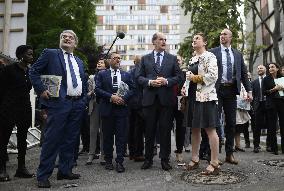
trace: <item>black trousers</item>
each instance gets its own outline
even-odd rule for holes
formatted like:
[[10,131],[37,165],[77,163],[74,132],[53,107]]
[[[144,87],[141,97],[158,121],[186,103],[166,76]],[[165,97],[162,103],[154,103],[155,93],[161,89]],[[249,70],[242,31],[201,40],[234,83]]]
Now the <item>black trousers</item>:
[[15,126],[17,127],[17,140],[18,158],[19,160],[24,161],[26,153],[27,145],[27,141],[26,143],[28,129],[31,127],[32,117],[32,113],[31,106],[29,101],[28,101],[21,104],[17,103],[17,104],[6,102],[5,104],[3,101],[0,107],[0,161],[1,165],[6,162],[7,152],[7,147],[12,131]]
[[[259,147],[260,142],[261,130],[267,128],[267,123],[268,113],[265,107],[265,102],[263,101],[264,102],[259,102],[259,104],[258,108],[255,109],[255,126],[253,130],[253,136],[254,140],[253,141],[254,147]],[[268,143],[269,142],[268,140],[269,136],[267,134],[267,138],[266,142]]]
[[270,109],[266,112],[268,112],[268,132],[270,139],[270,144],[272,151],[276,151],[278,150],[277,141],[276,129],[277,123],[277,119],[279,119],[280,132],[281,138],[281,145],[282,153],[284,153],[284,99],[277,99],[277,98],[273,100],[276,107],[277,108]]
[[218,91],[218,104],[219,112],[222,112],[222,108],[224,112],[224,116],[225,124],[224,130],[226,139],[225,146],[226,155],[230,155],[233,153],[234,149],[234,139],[236,123],[236,112],[237,106],[236,97],[237,89],[236,85],[228,86],[223,86],[221,85]]
[[173,119],[175,119],[176,123],[175,135],[176,137],[176,149],[177,147],[176,153],[182,153],[183,148],[184,144],[185,134],[186,127],[183,125],[184,113],[183,115],[182,111],[178,110],[178,107],[176,106],[174,111],[173,114]]
[[143,156],[144,146],[144,135],[145,131],[144,124],[142,109],[132,109],[130,110],[129,121],[128,144],[129,152],[129,156],[135,157],[142,156]]
[[168,162],[171,151],[171,139],[172,117],[173,107],[171,106],[165,106],[161,105],[158,98],[156,98],[153,104],[154,105],[148,106],[143,108],[143,113],[145,121],[145,159],[151,161],[153,160],[153,152],[156,132],[157,128],[157,123],[159,127],[158,132],[158,133],[160,137],[160,156],[162,161],[164,161]]

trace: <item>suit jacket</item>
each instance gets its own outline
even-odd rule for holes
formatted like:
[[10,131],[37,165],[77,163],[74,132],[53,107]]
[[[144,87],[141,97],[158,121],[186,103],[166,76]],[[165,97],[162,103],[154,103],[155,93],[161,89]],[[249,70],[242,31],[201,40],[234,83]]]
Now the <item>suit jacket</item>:
[[[252,81],[251,85],[252,83],[252,89],[253,103],[253,107],[255,111],[257,110],[260,102],[260,87],[259,78],[255,79],[254,81]],[[263,96],[265,96],[264,92],[263,92]],[[263,87],[262,86],[262,91],[263,91]]]
[[269,75],[267,76],[263,79],[263,91],[265,96],[266,94],[266,101],[265,105],[267,109],[275,109],[276,107],[275,103],[274,103],[273,99],[281,97],[280,96],[278,92],[278,91],[270,93],[269,90],[273,89],[275,86],[274,78],[270,75]]
[[[160,71],[157,71],[155,65],[154,52],[146,55],[141,58],[141,62],[138,69],[136,73],[136,77],[138,78],[138,83],[143,86],[143,93],[142,106],[149,106],[153,104],[156,96],[158,96],[161,104],[165,106],[170,106],[174,105],[173,85],[184,82],[184,79],[182,73],[178,65],[176,56],[174,56],[166,52],[164,54],[163,60],[161,64],[161,68]],[[159,75],[167,79],[168,83],[166,86],[158,87],[150,87],[148,84],[150,80],[155,80]]]
[[[237,50],[232,48],[232,50],[234,57],[234,70],[236,71],[235,74],[237,86],[237,93],[239,94],[241,90],[241,84],[242,82],[247,92],[250,91],[251,91],[251,85],[248,79],[247,72],[247,67],[245,66],[242,54]],[[222,63],[222,59],[221,46],[208,50],[211,52],[215,55],[217,59],[218,71],[218,79],[216,83],[216,87],[217,93],[220,86],[221,81],[222,77],[223,70]]]
[[[111,72],[110,68],[106,70],[101,71],[97,74],[96,81],[96,85],[95,89],[96,95],[100,97],[100,101],[99,99],[100,105],[100,112],[101,116],[105,116],[103,117],[110,116],[112,113],[112,109],[115,108],[117,112],[116,111],[116,115],[121,116],[127,116],[128,114],[128,109],[127,105],[121,106],[119,106],[110,102],[110,97],[111,99],[112,94],[117,93],[113,91],[112,81]],[[120,70],[121,78],[121,80],[129,86],[129,90],[126,95],[122,97],[126,104],[128,103],[129,99],[133,96],[135,87],[132,79],[130,74],[124,71]]]
[[[38,59],[32,66],[30,70],[30,79],[34,88],[36,93],[39,95],[46,90],[41,80],[40,75],[52,75],[61,76],[62,78],[59,94],[59,98],[51,98],[47,100],[40,98],[41,103],[47,107],[60,107],[64,106],[65,99],[67,92],[67,78],[66,65],[63,53],[61,49],[45,49],[41,55]],[[82,81],[82,95],[81,95],[85,102],[87,91],[87,80],[84,72],[84,68],[83,61],[76,56],[74,56],[78,65],[81,79]]]

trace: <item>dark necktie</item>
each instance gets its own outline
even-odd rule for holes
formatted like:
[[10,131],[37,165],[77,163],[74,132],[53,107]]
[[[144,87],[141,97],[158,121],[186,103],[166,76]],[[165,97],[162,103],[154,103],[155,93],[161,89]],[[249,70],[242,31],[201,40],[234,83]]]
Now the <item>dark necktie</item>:
[[117,70],[114,70],[113,80],[113,84],[112,84],[113,86],[113,90],[116,92],[118,88],[117,74]]
[[231,59],[230,55],[229,50],[227,47],[225,50],[226,51],[227,63],[227,78],[228,82],[231,82],[232,80],[232,66]]
[[260,79],[260,101],[264,101],[263,96],[262,88],[263,84],[263,76],[261,76]]
[[155,63],[157,71],[159,72],[161,67],[160,64],[160,59],[161,53],[158,52],[156,55],[157,56],[156,63]]
[[70,57],[71,57],[71,54],[70,53],[66,53],[68,56],[68,62],[71,76],[72,82],[73,87],[76,88],[78,85],[77,80],[73,67]]

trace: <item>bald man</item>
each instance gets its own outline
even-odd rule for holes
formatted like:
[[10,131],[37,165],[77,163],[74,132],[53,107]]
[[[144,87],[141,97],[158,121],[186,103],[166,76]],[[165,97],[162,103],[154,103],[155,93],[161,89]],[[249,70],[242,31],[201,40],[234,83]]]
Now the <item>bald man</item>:
[[234,148],[234,138],[236,122],[236,107],[237,109],[236,95],[240,93],[241,87],[241,82],[245,88],[248,93],[248,100],[252,100],[252,96],[251,85],[248,79],[247,69],[244,63],[243,55],[237,50],[231,47],[232,39],[232,32],[228,29],[223,29],[220,35],[220,46],[209,50],[211,52],[215,55],[217,59],[218,69],[218,79],[216,83],[216,88],[218,97],[218,101],[219,113],[221,113],[223,108],[225,115],[224,119],[226,124],[224,129],[226,137],[225,149],[226,153],[226,157],[225,161],[231,164],[238,164],[238,162],[235,158],[233,154]]

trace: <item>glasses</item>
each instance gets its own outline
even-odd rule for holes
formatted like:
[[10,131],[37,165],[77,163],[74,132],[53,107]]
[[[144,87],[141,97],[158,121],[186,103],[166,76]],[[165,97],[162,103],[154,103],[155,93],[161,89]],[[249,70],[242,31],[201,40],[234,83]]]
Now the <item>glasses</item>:
[[115,60],[116,59],[121,60],[121,57],[114,57],[111,59]]
[[62,35],[62,37],[60,38],[65,39],[69,38],[70,40],[74,40],[76,39],[72,36],[66,35]]

